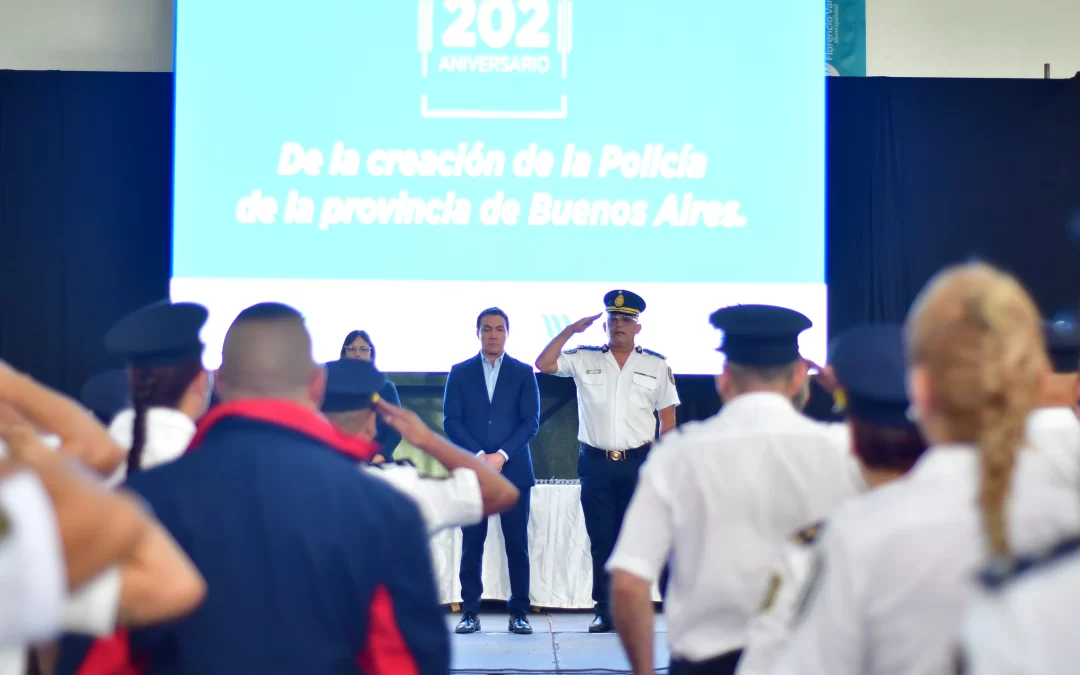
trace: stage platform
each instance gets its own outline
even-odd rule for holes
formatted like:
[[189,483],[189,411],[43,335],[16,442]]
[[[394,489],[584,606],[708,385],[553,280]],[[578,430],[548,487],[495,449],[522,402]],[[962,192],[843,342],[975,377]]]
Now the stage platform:
[[[462,635],[452,634],[460,617],[459,613],[447,614],[446,621],[451,634],[453,650],[452,673],[464,675],[487,673],[559,673],[592,674],[629,673],[629,665],[616,634],[589,634],[587,629],[594,617],[591,611],[557,611],[529,614],[529,620],[535,632],[531,635],[513,635],[507,631],[508,615],[504,613],[483,611],[480,615],[482,633]],[[663,615],[658,615],[656,622],[655,662],[658,673],[666,673],[668,664],[666,625]]]

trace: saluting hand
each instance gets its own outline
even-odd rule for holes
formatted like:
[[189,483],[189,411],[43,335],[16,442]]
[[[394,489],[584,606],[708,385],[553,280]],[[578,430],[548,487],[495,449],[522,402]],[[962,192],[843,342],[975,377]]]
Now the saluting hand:
[[602,312],[589,317],[582,318],[570,326],[575,334],[583,333],[586,330],[597,320],[602,316]]
[[435,434],[420,417],[413,412],[380,399],[375,405],[376,412],[385,422],[401,434],[404,439],[415,447],[422,449],[431,443]]

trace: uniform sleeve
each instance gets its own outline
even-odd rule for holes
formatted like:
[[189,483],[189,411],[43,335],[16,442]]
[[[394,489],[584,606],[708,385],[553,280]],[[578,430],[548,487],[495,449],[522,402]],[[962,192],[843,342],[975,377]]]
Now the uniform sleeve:
[[577,350],[566,350],[561,352],[557,360],[557,370],[554,375],[560,377],[576,377],[579,373],[580,367],[582,360],[582,353]]
[[0,483],[0,605],[0,644],[29,643],[49,640],[59,632],[67,593],[67,574],[56,514],[48,494],[38,477],[29,471],[11,475]]
[[739,662],[738,675],[766,675],[789,641],[793,617],[797,610],[800,593],[805,586],[807,573],[812,553],[805,547],[785,544],[782,554],[778,558],[757,612],[747,625],[747,643]]
[[664,374],[660,379],[656,404],[656,410],[662,410],[671,406],[678,406],[680,402],[674,379],[673,372],[668,365]]
[[367,473],[388,483],[407,495],[418,507],[430,536],[446,528],[472,525],[480,522],[483,516],[483,506],[479,480],[474,471],[467,469],[455,469],[447,478],[430,478],[420,475],[415,467],[391,466],[386,468],[364,467]]
[[72,595],[65,608],[64,615],[65,630],[73,633],[103,636],[112,634],[115,628],[118,615],[122,584],[122,574],[119,566],[114,566],[96,577]]
[[[403,500],[399,503],[382,504],[378,531],[359,531],[356,544],[359,555],[353,572],[359,587],[370,587],[373,574],[377,581],[367,607],[360,652],[356,656],[356,666],[367,675],[444,675],[450,670],[450,645],[443,612],[439,606],[428,538],[418,511],[412,503]],[[377,540],[378,557],[389,563],[371,567],[370,546]]]
[[823,536],[805,583],[799,593],[790,646],[782,655],[770,675],[857,675],[862,672],[864,638],[861,627],[863,619],[854,577],[856,567],[843,539],[841,523],[833,523]]
[[614,550],[606,565],[607,571],[622,570],[651,583],[657,581],[670,553],[674,536],[674,518],[670,499],[666,489],[664,473],[670,469],[669,462],[663,461],[667,447],[662,446],[655,449],[641,469],[638,485],[629,504]]

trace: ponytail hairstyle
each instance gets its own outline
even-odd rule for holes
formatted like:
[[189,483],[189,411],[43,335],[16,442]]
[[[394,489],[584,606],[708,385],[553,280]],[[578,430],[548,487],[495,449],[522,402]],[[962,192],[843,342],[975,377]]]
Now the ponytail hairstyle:
[[201,359],[195,359],[178,364],[166,366],[142,367],[131,366],[129,372],[134,418],[132,432],[132,444],[127,457],[127,476],[133,475],[141,471],[141,459],[147,436],[147,412],[152,407],[177,408],[191,385],[203,370]]
[[1008,554],[1009,540],[1004,513],[1016,456],[1023,443],[1026,417],[1037,404],[1041,377],[1048,364],[1038,309],[1024,288],[1012,277],[984,263],[969,263],[940,271],[920,293],[911,310],[906,327],[910,367],[926,374],[934,420],[926,420],[934,442],[974,443],[980,448],[978,502],[990,556]]

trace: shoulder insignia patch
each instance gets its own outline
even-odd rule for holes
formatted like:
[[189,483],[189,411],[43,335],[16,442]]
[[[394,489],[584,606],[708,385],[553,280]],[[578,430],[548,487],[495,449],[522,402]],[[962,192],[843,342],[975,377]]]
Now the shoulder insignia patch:
[[4,510],[0,508],[0,541],[4,541],[10,533],[10,522]]
[[1006,555],[995,558],[980,571],[978,575],[979,582],[986,588],[992,590],[999,590],[1030,572],[1043,568],[1063,558],[1080,552],[1080,537],[1074,537],[1065,540],[1040,553],[1028,556],[1016,556]]
[[578,352],[578,348],[571,348],[573,349],[568,349],[563,351],[562,353],[565,354],[574,354]]
[[648,354],[659,358],[663,360],[667,360],[665,356],[657,352],[653,351],[649,349],[642,348],[642,353]]
[[668,367],[667,370],[668,378],[671,384],[675,385],[675,379],[673,375],[672,371],[670,367]]
[[780,590],[782,583],[782,579],[779,573],[774,570],[770,575],[767,588],[761,605],[758,610],[758,614],[762,614],[770,610],[774,604]]
[[792,540],[796,545],[807,546],[814,544],[821,534],[825,527],[826,521],[820,521],[798,531],[792,536]]

